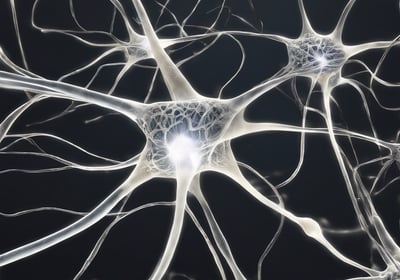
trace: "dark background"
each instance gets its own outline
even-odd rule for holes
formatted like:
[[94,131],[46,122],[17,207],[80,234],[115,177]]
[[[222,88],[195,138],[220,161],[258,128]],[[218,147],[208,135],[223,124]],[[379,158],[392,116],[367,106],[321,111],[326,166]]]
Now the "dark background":
[[[48,100],[35,105],[22,116],[10,132],[46,132],[56,134],[96,153],[123,161],[141,151],[145,139],[136,125],[123,117],[93,106],[87,106],[54,121],[36,124],[57,114],[69,106],[70,101]],[[70,170],[55,173],[31,174],[12,172],[0,175],[0,211],[8,213],[43,206],[54,206],[88,212],[125,179],[131,170],[92,173]],[[328,139],[324,136],[309,136],[307,140],[304,164],[298,176],[281,191],[288,209],[297,215],[312,217],[328,228],[347,229],[357,227],[357,222]],[[81,279],[147,279],[163,251],[173,215],[172,207],[155,207],[137,213],[122,221],[113,229],[95,260]],[[239,266],[248,279],[256,279],[257,261],[278,227],[279,216],[258,203],[227,177],[209,172],[201,175],[203,189],[226,237]],[[317,243],[307,238],[296,226],[286,221],[280,237],[263,264],[263,279],[344,279],[365,274],[338,261]],[[107,49],[98,47],[89,47],[62,34],[44,34],[31,27],[32,0],[16,2],[22,40],[30,70],[49,79],[55,79],[83,65]],[[72,279],[111,218],[106,218],[88,230],[50,249],[0,269],[0,280],[27,279]],[[296,0],[266,1],[254,1],[254,11],[247,1],[228,1],[216,28],[220,30],[260,31],[263,22],[263,33],[279,34],[292,38],[297,37],[301,29],[299,12]],[[299,135],[285,133],[265,133],[245,136],[231,142],[237,159],[252,166],[273,183],[278,184],[290,175],[296,166],[299,155]],[[180,69],[198,91],[207,96],[216,97],[220,88],[235,72],[240,63],[241,53],[237,43],[225,36],[207,51],[184,64]],[[379,40],[390,40],[399,34],[400,13],[397,1],[362,0],[356,3],[345,25],[344,44],[354,44]],[[286,48],[282,45],[265,39],[238,37],[247,55],[242,71],[223,91],[223,98],[236,96],[271,76],[287,63]],[[13,218],[1,218],[0,248],[3,252],[46,235],[76,220],[74,215],[44,212]],[[218,271],[201,235],[188,218],[170,272],[171,279],[186,279],[173,273],[182,273],[194,279],[219,279]],[[301,121],[301,112],[290,91],[289,83],[273,90],[257,100],[246,111],[246,118],[253,121],[276,121],[298,125]],[[334,93],[340,108],[333,110],[335,125],[371,135],[371,131],[359,95],[350,87],[339,87]],[[305,6],[315,30],[324,34],[331,31],[347,1],[305,0]],[[362,234],[335,235],[326,233],[327,238],[344,254],[368,266],[381,262],[371,254],[369,240]],[[146,68],[134,67],[116,88],[116,95],[143,102],[150,84],[154,62],[144,61]],[[83,0],[76,4],[77,17],[87,29],[106,30],[111,16],[110,5],[106,0]],[[75,28],[68,10],[68,0],[43,0],[38,7],[36,23],[49,28]],[[395,240],[399,242],[399,184],[395,183],[373,201]],[[155,179],[143,185],[133,196],[128,205],[131,209],[146,202],[173,200],[175,181]],[[0,3],[0,46],[16,64],[22,65],[8,0]],[[400,114],[379,109],[370,95],[366,94],[373,121],[379,137],[387,141],[395,140]],[[52,161],[33,157],[1,154],[0,168],[43,168],[55,165]],[[217,1],[203,1],[187,24],[209,26],[216,14]],[[94,163],[92,159],[54,142],[42,139],[37,142],[48,151],[83,163]],[[2,90],[0,98],[0,115],[2,119],[26,99],[25,94]],[[399,52],[393,49],[382,67],[381,76],[390,81],[399,81],[398,71]],[[212,40],[205,40],[184,47],[178,46],[171,48],[171,57],[177,62],[200,50]],[[118,67],[102,72],[90,88],[105,92],[112,86]],[[181,22],[196,1],[175,1],[168,6]],[[375,146],[355,143],[356,152],[362,162],[380,155]],[[398,92],[379,88],[379,96],[385,105],[399,107]],[[151,101],[170,100],[165,87],[158,75]],[[382,51],[372,51],[357,57],[374,68],[381,55]],[[84,86],[97,68],[71,78],[68,82]],[[254,175],[246,173],[250,181],[267,194],[271,194],[265,184]],[[195,201],[189,198],[189,202],[208,233],[205,219]],[[153,3],[145,3],[154,23],[160,8]],[[311,114],[306,124],[312,126],[323,126],[322,118]],[[362,173],[365,178],[376,175],[381,166],[377,164]],[[127,0],[126,7],[136,30],[140,30],[134,22],[135,12]],[[176,28],[160,31],[159,36],[176,36]],[[391,168],[384,181],[398,176],[399,169]],[[158,27],[170,22],[172,18],[165,14],[158,23]],[[353,65],[344,69],[345,75],[361,70]],[[122,61],[124,57],[116,54],[103,62]],[[116,34],[122,39],[126,35],[117,21]],[[307,89],[308,81],[299,78],[299,88]],[[320,108],[320,95],[316,94],[313,106]],[[15,150],[31,149],[27,143],[21,143]],[[86,124],[85,120],[107,115],[100,120]],[[92,36],[96,42],[110,42],[100,36]],[[228,279],[233,279],[225,263]],[[199,32],[196,28],[188,28],[188,32]],[[344,152],[350,151],[343,140]]]

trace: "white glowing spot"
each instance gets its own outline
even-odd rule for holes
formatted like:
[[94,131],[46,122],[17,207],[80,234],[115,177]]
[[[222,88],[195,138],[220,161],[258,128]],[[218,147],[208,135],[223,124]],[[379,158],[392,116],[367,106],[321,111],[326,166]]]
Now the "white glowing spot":
[[326,58],[322,55],[318,55],[316,58],[316,59],[318,62],[321,68],[325,68],[323,67],[327,66],[328,62]]
[[200,156],[198,152],[198,146],[195,141],[191,138],[183,134],[180,134],[167,146],[168,150],[168,155],[171,160],[176,166],[185,167],[195,168],[199,165],[200,161]]

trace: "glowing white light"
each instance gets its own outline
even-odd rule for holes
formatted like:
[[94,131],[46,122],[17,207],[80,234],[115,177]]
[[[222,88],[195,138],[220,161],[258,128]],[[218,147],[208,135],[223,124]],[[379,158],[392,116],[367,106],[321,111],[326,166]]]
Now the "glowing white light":
[[328,62],[326,58],[322,55],[318,55],[316,58],[316,59],[318,62],[321,68],[325,68],[323,67],[327,66]]
[[168,155],[170,159],[176,166],[188,168],[195,168],[199,165],[200,161],[200,156],[198,152],[198,146],[196,142],[191,138],[183,134],[181,134],[176,137],[173,140],[167,147],[168,149]]

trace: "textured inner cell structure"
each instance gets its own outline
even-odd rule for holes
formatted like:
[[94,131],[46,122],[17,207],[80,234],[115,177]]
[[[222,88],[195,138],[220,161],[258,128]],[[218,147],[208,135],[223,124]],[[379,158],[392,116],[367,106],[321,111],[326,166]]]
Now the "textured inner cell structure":
[[0,222],[0,279],[98,279],[204,280],[221,279],[400,280],[400,2],[396,0],[218,0],[5,0],[0,2]]

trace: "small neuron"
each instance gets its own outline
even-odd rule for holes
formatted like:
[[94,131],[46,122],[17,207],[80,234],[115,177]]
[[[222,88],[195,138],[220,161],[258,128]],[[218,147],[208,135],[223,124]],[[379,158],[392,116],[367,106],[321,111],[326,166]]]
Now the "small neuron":
[[126,59],[128,60],[132,57],[138,59],[143,59],[150,58],[150,56],[148,52],[144,47],[140,46],[128,46],[126,50]]
[[169,176],[174,174],[175,170],[174,162],[169,155],[171,145],[177,138],[181,140],[181,145],[185,145],[188,139],[193,142],[190,150],[199,155],[199,166],[206,163],[210,160],[210,156],[214,149],[223,131],[227,124],[229,112],[229,107],[224,104],[218,102],[202,101],[191,101],[189,102],[162,102],[151,105],[146,111],[143,117],[139,122],[147,138],[148,150],[146,156],[149,167],[162,173]]
[[311,73],[330,73],[335,72],[342,66],[345,61],[345,54],[341,46],[336,44],[332,39],[325,37],[319,37],[311,34],[307,34],[297,40],[288,46],[289,56],[289,64],[292,65],[293,69]]
[[123,44],[125,48],[125,55],[127,60],[131,59],[138,60],[138,59],[142,60],[152,57],[149,53],[149,46],[146,38],[144,36],[143,38],[139,38],[133,42],[131,42]]

